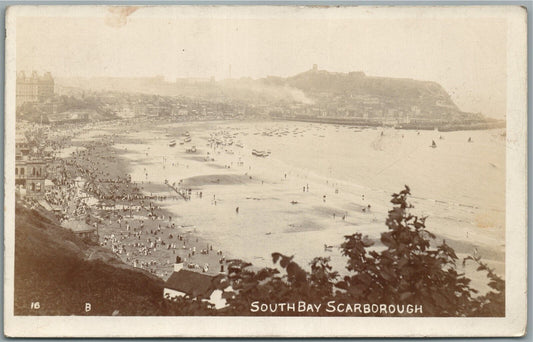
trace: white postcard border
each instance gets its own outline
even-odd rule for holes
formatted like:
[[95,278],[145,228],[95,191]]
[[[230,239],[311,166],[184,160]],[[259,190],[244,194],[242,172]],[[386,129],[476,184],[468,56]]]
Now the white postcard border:
[[[329,12],[333,21],[334,15],[364,15],[365,11],[389,13],[393,16],[425,13],[432,16],[454,16],[495,15],[508,19],[508,58],[507,116],[506,251],[506,318],[386,318],[364,317],[89,317],[13,316],[14,267],[14,182],[15,130],[16,22],[17,16],[50,16],[89,15],[103,10],[103,6],[25,6],[9,8],[6,18],[7,34],[6,44],[5,131],[4,190],[5,209],[4,231],[5,235],[4,314],[5,335],[23,337],[346,337],[432,336],[520,336],[525,333],[527,306],[526,296],[527,260],[527,46],[527,15],[525,9],[515,6],[405,7],[349,7]],[[213,6],[202,7],[192,6],[181,6],[183,15],[222,10],[218,15],[228,15],[224,11],[255,16],[268,12],[275,16],[276,11],[295,10],[290,6],[235,7]],[[164,15],[166,7],[150,7],[146,15]],[[303,9],[299,7],[298,11],[312,11],[314,16],[320,8]]]

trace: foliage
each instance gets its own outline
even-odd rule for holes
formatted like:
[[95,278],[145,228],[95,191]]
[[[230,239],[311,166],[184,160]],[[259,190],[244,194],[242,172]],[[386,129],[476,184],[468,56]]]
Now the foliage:
[[457,272],[456,263],[458,258],[453,249],[444,241],[432,248],[431,242],[436,237],[425,228],[425,217],[417,217],[409,212],[414,207],[407,201],[411,191],[407,186],[401,192],[392,195],[393,208],[389,211],[386,223],[388,230],[382,233],[380,241],[383,248],[359,233],[345,236],[345,241],[341,246],[343,256],[347,257],[347,275],[339,279],[339,274],[331,269],[328,258],[315,258],[311,263],[311,271],[305,283],[298,283],[288,274],[282,275],[276,270],[264,269],[257,273],[249,271],[232,277],[235,293],[229,301],[231,309],[236,313],[246,313],[253,301],[268,303],[277,303],[301,301],[312,303],[324,303],[330,300],[349,303],[399,305],[421,305],[424,311],[417,315],[430,316],[504,316],[504,304],[505,282],[483,263],[479,259],[469,258],[479,263],[478,271],[488,271],[489,286],[494,290],[483,296],[476,297],[477,291],[469,285],[471,280],[463,274]]
[[407,187],[399,193],[394,195],[391,201],[395,206],[390,210],[386,223],[388,231],[381,234],[381,243],[387,248],[380,252],[373,250],[367,251],[372,243],[358,233],[345,237],[346,241],[341,246],[343,255],[348,257],[347,269],[353,273],[345,277],[340,287],[346,289],[346,294],[351,300],[373,303],[423,305],[424,315],[435,316],[466,316],[471,309],[472,295],[477,292],[469,286],[470,280],[455,270],[457,257],[453,249],[443,242],[435,248],[431,248],[430,240],[436,237],[425,229],[425,217],[419,218],[408,212],[412,206],[406,200],[411,191]]
[[[283,311],[251,312],[252,302],[269,303],[293,303],[301,301],[311,304],[323,304],[331,300],[348,303],[399,305],[421,305],[424,309],[420,316],[505,316],[505,282],[476,255],[465,258],[462,262],[473,261],[478,265],[478,271],[486,272],[491,291],[481,296],[470,285],[470,279],[457,272],[456,262],[459,258],[445,240],[433,247],[435,236],[426,230],[425,217],[417,217],[410,212],[413,207],[407,202],[411,191],[407,186],[401,192],[392,195],[393,208],[389,211],[386,223],[388,230],[382,233],[378,244],[359,233],[347,235],[341,247],[342,255],[347,258],[346,271],[342,277],[330,265],[330,258],[316,257],[310,263],[310,273],[305,271],[289,257],[277,252],[272,254],[274,264],[278,262],[281,269],[273,268],[251,269],[251,264],[240,260],[229,260],[227,277],[223,283],[228,307],[217,311],[208,304],[193,298],[163,299],[164,282],[144,272],[125,267],[117,261],[88,261],[83,257],[88,250],[98,248],[87,244],[39,213],[17,207],[16,224],[15,293],[15,314],[78,315],[84,314],[99,315],[297,315],[341,315],[342,313]],[[88,314],[83,311],[85,302],[91,302],[93,310]],[[40,301],[42,307],[37,311],[30,309],[33,301]]]
[[476,255],[466,257],[463,261],[463,265],[465,265],[466,261],[471,260],[478,264],[477,271],[483,271],[487,272],[487,277],[489,281],[488,285],[492,290],[482,296],[476,298],[478,305],[472,312],[472,316],[491,317],[505,317],[505,281],[495,273],[493,269],[489,268],[487,264],[481,261],[480,257]]

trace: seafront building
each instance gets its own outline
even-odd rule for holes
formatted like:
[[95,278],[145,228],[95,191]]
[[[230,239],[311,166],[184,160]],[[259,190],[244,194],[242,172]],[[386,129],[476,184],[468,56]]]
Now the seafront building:
[[30,152],[30,146],[26,137],[22,134],[17,134],[15,140],[15,183],[17,191],[23,197],[39,199],[44,197],[45,192],[46,170],[46,163],[43,159],[33,157]]
[[32,103],[39,102],[43,102],[53,97],[54,93],[54,87],[55,85],[54,80],[50,72],[47,72],[41,75],[34,71],[29,77],[23,70],[17,74],[16,87],[16,106],[17,108],[23,104],[28,102]]

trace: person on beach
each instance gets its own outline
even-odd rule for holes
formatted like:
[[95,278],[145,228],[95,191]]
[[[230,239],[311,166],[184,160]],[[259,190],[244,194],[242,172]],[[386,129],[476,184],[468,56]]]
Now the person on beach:
[[239,207],[236,207],[236,214],[239,214]]

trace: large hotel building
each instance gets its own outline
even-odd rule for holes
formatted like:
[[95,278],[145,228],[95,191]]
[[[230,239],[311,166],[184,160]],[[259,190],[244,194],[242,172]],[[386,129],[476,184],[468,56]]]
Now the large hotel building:
[[22,71],[17,73],[16,94],[16,104],[17,108],[27,102],[42,102],[49,98],[53,97],[54,93],[54,80],[50,72],[47,72],[42,75],[38,75],[34,70],[31,75],[27,75]]

